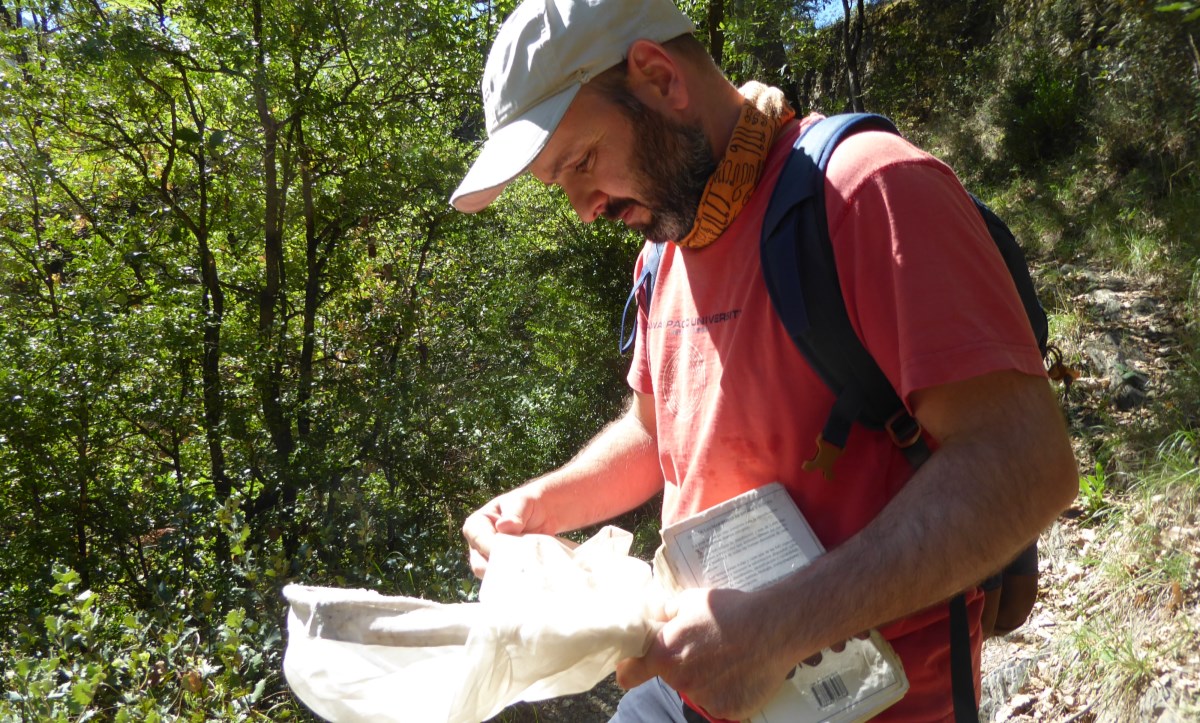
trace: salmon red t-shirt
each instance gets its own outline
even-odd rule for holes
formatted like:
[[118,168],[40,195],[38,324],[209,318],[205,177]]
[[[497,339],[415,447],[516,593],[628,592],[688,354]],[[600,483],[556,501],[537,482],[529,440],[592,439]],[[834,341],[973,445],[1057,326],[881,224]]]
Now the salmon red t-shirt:
[[[664,526],[773,480],[784,484],[826,549],[838,546],[872,520],[912,475],[909,463],[885,434],[854,427],[832,482],[804,470],[835,398],[796,349],[775,312],[762,278],[759,249],[762,220],[777,178],[800,131],[818,117],[812,116],[785,128],[771,150],[761,180],[740,215],[712,245],[694,251],[667,244],[661,260],[649,317],[639,311],[638,334],[628,381],[632,389],[655,397],[658,451],[665,481]],[[853,327],[907,405],[914,391],[1006,369],[1044,376],[1040,353],[1013,282],[971,199],[949,167],[895,135],[868,130],[842,141],[830,159],[825,182],[827,217],[840,281]],[[888,720],[931,720],[951,715],[948,609],[942,604],[881,628],[903,661],[910,684],[909,694],[884,714]],[[978,676],[980,594],[968,595],[976,670]]]

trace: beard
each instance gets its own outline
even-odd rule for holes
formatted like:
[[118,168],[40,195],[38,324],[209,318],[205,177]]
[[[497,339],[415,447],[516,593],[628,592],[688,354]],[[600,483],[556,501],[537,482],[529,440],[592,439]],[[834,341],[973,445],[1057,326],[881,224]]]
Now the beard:
[[699,125],[691,126],[671,121],[643,104],[631,93],[616,91],[614,99],[633,127],[635,146],[633,150],[636,190],[641,200],[622,198],[611,199],[605,211],[605,217],[617,218],[632,205],[640,204],[651,213],[648,223],[630,225],[653,242],[680,240],[690,232],[694,224],[704,190],[718,164],[705,133]]

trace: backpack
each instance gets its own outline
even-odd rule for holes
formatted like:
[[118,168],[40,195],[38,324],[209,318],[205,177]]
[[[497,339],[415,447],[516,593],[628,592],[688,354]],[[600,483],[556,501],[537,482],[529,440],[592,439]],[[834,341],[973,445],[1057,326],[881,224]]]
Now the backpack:
[[[772,303],[791,339],[837,399],[817,442],[816,453],[803,467],[833,480],[833,465],[844,449],[853,423],[886,432],[916,470],[931,456],[917,421],[910,416],[894,388],[859,339],[849,319],[839,284],[825,214],[824,171],[836,145],[848,135],[865,130],[878,130],[900,135],[891,120],[872,114],[842,114],[817,121],[798,138],[776,184],[765,216],[760,244],[761,266]],[[1035,541],[1013,563],[981,584],[985,592],[984,635],[1010,632],[1027,620],[1037,594],[1037,550]],[[1048,345],[1048,319],[1037,297],[1024,254],[1007,225],[976,197],[971,196],[1013,279],[1044,359],[1054,351]],[[974,720],[976,715],[965,596],[957,595],[950,603],[952,684],[958,720]],[[623,354],[632,347],[637,328],[625,335],[625,317],[636,299],[647,311],[665,242],[653,246],[628,297],[622,319],[620,349]],[[1062,362],[1056,360],[1051,378],[1063,378]]]

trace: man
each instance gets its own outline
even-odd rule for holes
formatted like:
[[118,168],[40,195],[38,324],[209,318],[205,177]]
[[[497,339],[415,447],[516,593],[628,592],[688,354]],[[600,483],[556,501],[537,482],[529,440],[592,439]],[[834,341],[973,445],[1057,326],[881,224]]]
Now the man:
[[744,719],[763,706],[798,661],[864,630],[878,627],[900,655],[911,685],[905,698],[884,714],[892,720],[941,720],[952,715],[946,600],[966,590],[978,681],[980,595],[974,584],[1009,561],[1075,497],[1076,466],[1029,324],[998,254],[971,202],[947,167],[893,135],[865,131],[841,143],[827,169],[826,203],[839,277],[854,326],[923,429],[934,454],[915,474],[888,436],[855,428],[833,483],[803,467],[834,399],[785,335],[762,281],[757,248],[763,213],[791,144],[813,118],[796,121],[764,92],[745,98],[724,78],[670,0],[526,0],[502,26],[484,71],[483,96],[490,138],[451,202],[465,212],[482,210],[522,171],[563,190],[585,224],[603,215],[669,244],[661,261],[649,319],[641,313],[630,380],[631,406],[566,465],[490,501],[463,524],[473,567],[482,577],[494,535],[567,532],[613,517],[663,493],[663,523],[668,524],[765,483],[782,481],[829,552],[812,564],[762,591],[691,590],[670,601],[646,656],[621,662],[617,682],[635,690],[621,703],[616,720],[692,720],[699,709],[713,719]]

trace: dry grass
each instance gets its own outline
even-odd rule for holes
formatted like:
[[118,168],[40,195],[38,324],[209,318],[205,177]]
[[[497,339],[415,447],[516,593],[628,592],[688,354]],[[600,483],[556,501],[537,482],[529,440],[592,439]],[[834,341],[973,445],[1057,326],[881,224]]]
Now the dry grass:
[[1007,638],[990,641],[985,648],[985,674],[1028,667],[1029,673],[1010,690],[991,690],[994,700],[985,702],[985,710],[994,721],[1061,721],[1200,720],[1200,470],[1194,457],[1165,461],[1138,482],[1133,490],[1114,502],[1100,519],[1064,519],[1042,538],[1043,595],[1026,626]]
[[1092,701],[1096,720],[1158,719],[1167,711],[1186,718],[1200,717],[1200,550],[1200,469],[1194,466],[1184,470],[1159,469],[1143,480],[1127,500],[1117,502],[1107,524],[1095,530],[1080,530],[1078,557],[1087,567],[1066,563],[1067,574],[1055,582],[1075,604],[1057,647],[1065,664],[1057,683],[1077,692],[1077,699]]

